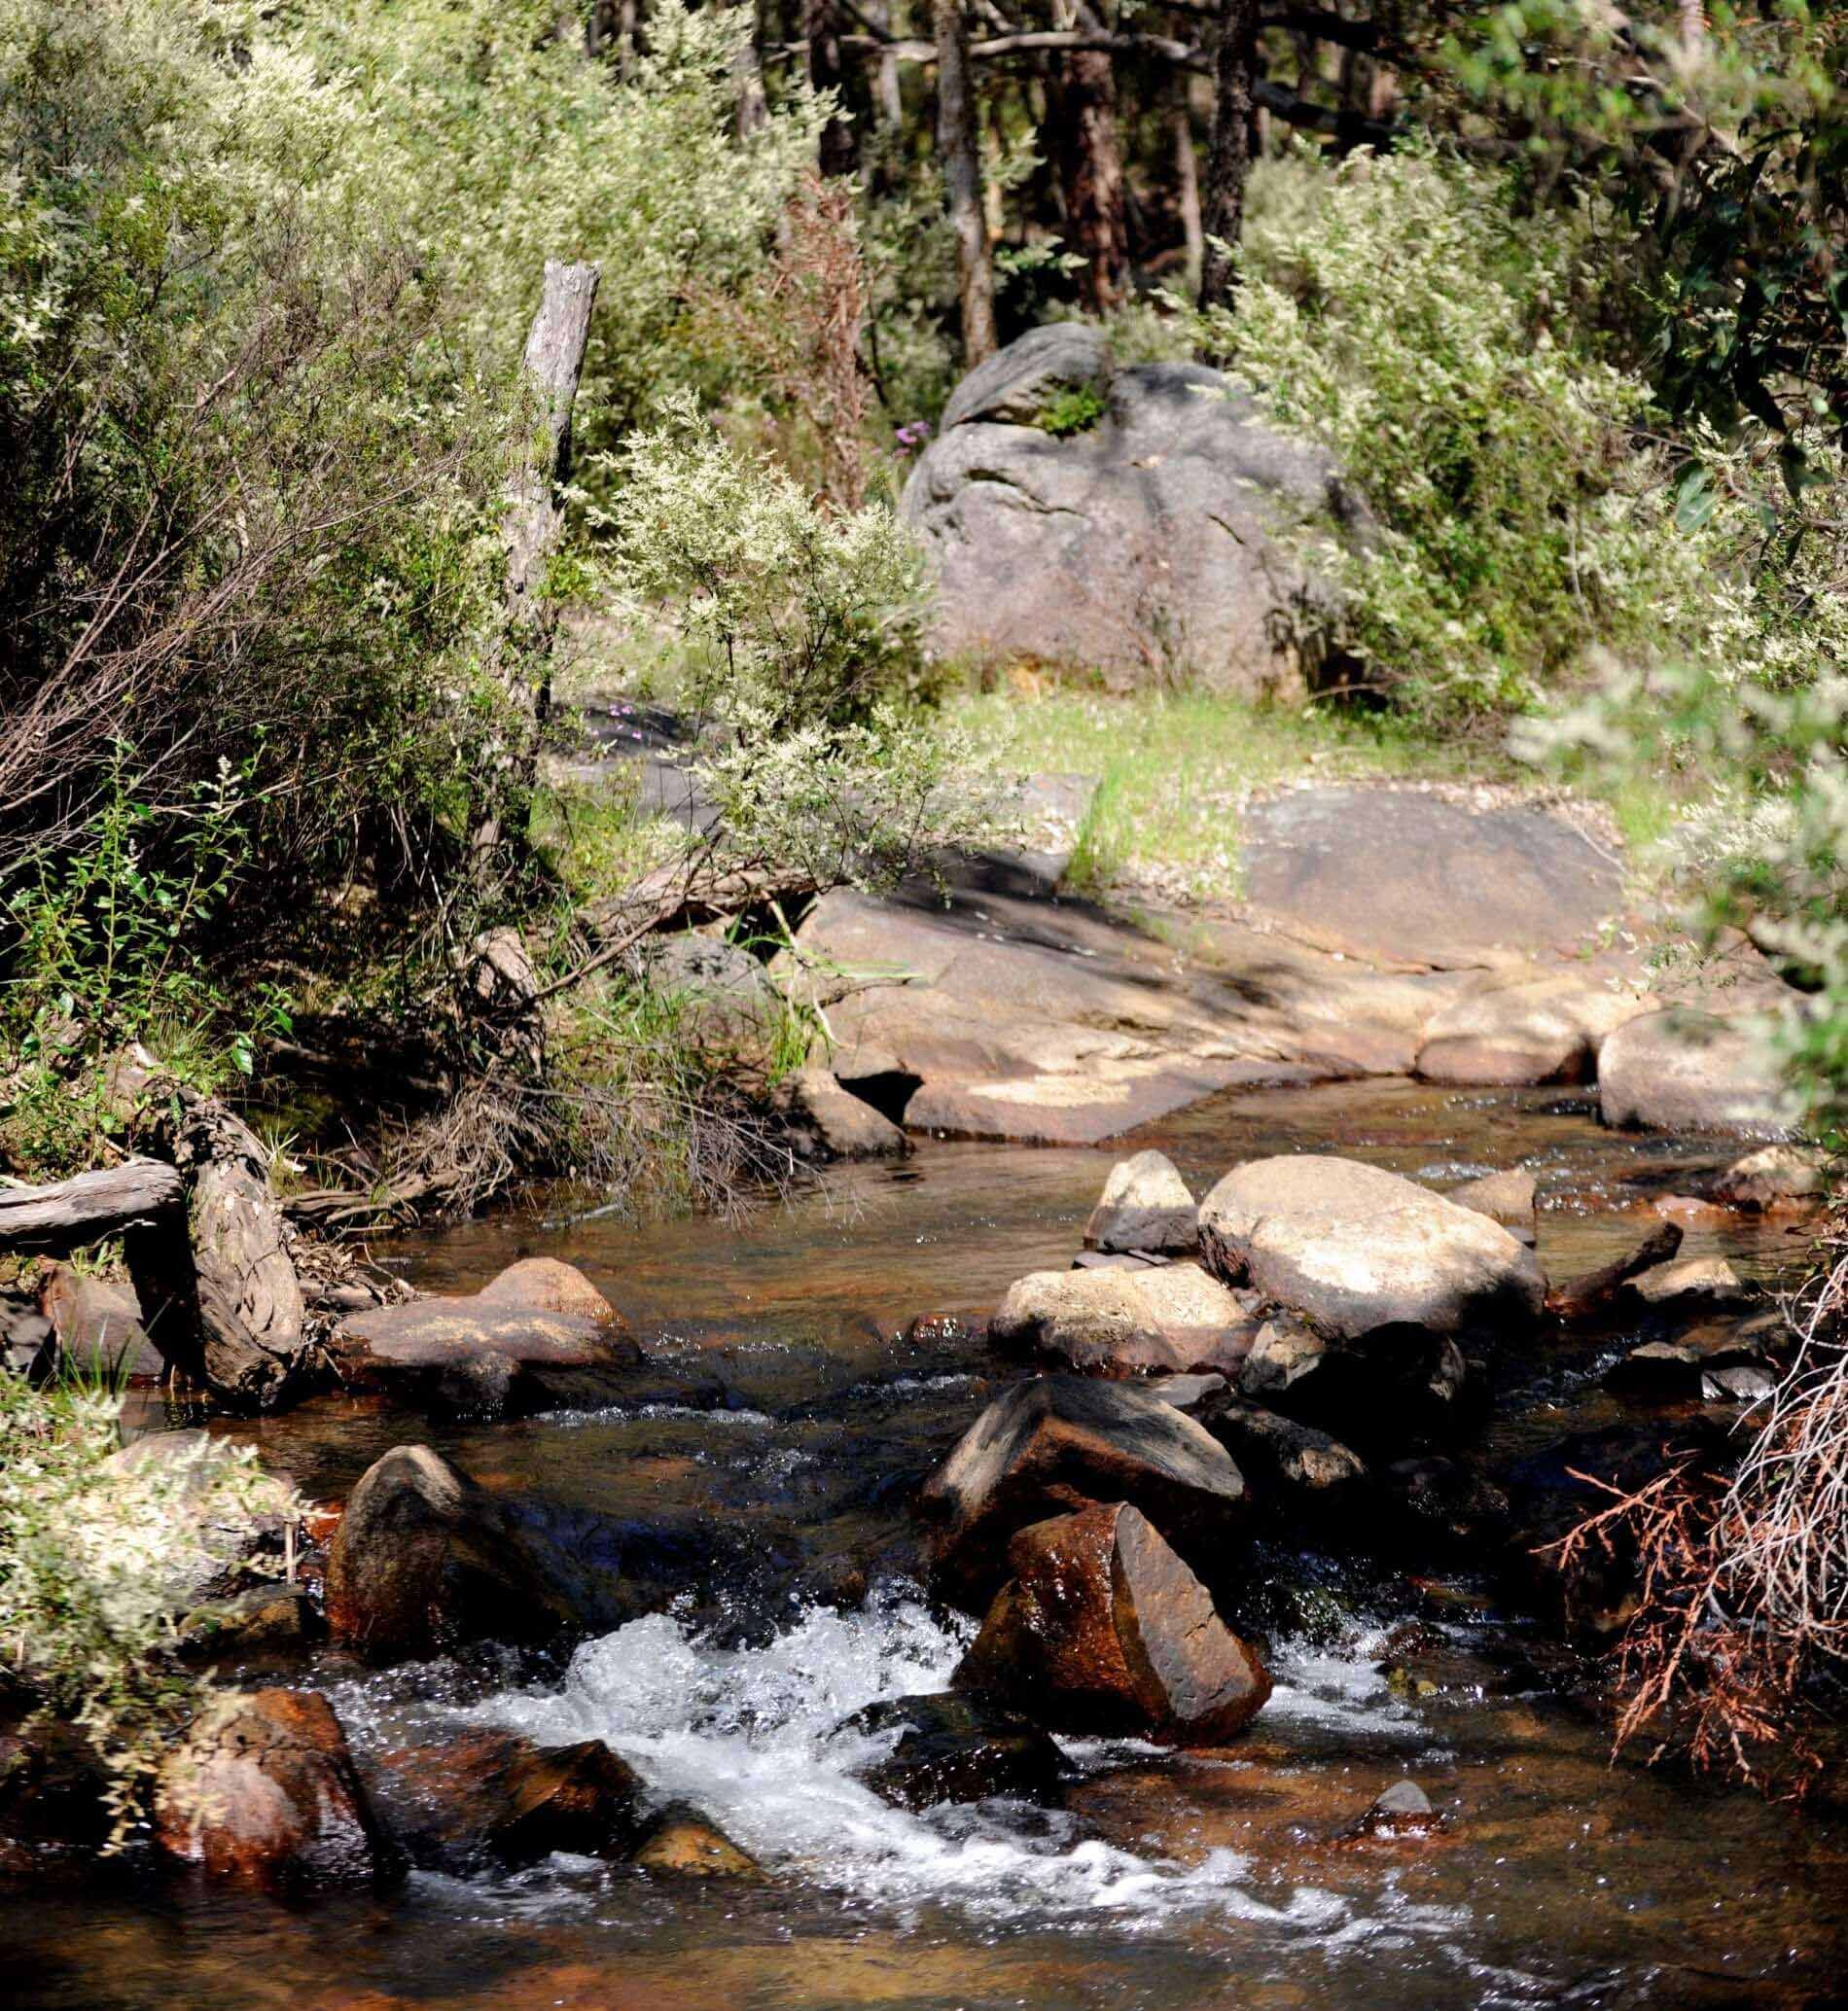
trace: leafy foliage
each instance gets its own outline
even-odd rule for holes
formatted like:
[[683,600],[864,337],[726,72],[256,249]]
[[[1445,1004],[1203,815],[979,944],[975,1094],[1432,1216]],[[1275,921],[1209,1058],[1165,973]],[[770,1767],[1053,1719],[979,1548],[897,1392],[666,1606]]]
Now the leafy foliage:
[[288,1490],[261,1471],[251,1450],[195,1438],[166,1458],[124,1459],[118,1433],[119,1396],[103,1389],[62,1384],[35,1391],[15,1375],[0,1375],[0,1651],[12,1676],[49,1711],[78,1727],[104,1767],[117,1845],[132,1832],[168,1734],[187,1720],[202,1695],[202,1676],[172,1657],[188,1611],[211,1582],[243,1568],[258,1530],[294,1517],[298,1507]]

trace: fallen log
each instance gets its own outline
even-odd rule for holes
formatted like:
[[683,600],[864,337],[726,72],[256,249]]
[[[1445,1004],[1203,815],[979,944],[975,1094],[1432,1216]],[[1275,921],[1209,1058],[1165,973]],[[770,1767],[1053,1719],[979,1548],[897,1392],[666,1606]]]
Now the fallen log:
[[1547,1294],[1546,1307],[1549,1313],[1569,1322],[1586,1321],[1610,1309],[1623,1287],[1640,1274],[1673,1257],[1679,1250],[1684,1236],[1680,1225],[1669,1221],[1645,1236],[1624,1257],[1556,1288]]
[[185,1187],[178,1169],[162,1161],[135,1158],[115,1167],[100,1168],[50,1185],[0,1188],[0,1248],[19,1253],[64,1255],[83,1246],[160,1221],[177,1228]]

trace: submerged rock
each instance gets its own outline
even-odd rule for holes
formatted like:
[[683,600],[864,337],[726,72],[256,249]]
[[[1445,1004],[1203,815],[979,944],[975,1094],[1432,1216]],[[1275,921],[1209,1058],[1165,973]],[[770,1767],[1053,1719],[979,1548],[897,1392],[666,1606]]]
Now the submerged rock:
[[1819,1205],[1829,1191],[1829,1162],[1826,1155],[1812,1148],[1792,1145],[1772,1145],[1741,1158],[1724,1170],[1712,1186],[1713,1198],[1734,1208],[1767,1210]]
[[1327,1431],[1237,1399],[1212,1406],[1201,1421],[1256,1482],[1261,1500],[1272,1498],[1297,1508],[1313,1506],[1321,1511],[1349,1501],[1367,1481],[1367,1468],[1360,1457]]
[[1490,1218],[1379,1168],[1328,1155],[1306,1154],[1250,1161],[1227,1174],[1200,1204],[1201,1244],[1208,1266],[1229,1283],[1252,1282],[1268,1299],[1306,1316],[1330,1336],[1354,1337],[1384,1327],[1410,1326],[1448,1335],[1534,1321],[1545,1299],[1545,1280],[1534,1254]]
[[682,1801],[668,1805],[657,1814],[632,1860],[640,1868],[657,1876],[748,1883],[764,1883],[766,1875],[757,1861],[697,1809]]
[[1537,1240],[1537,1182],[1532,1175],[1516,1168],[1484,1176],[1450,1189],[1449,1200],[1498,1222],[1531,1248]]
[[1226,1540],[1239,1528],[1246,1505],[1246,1484],[1228,1454],[1202,1427],[1177,1409],[1132,1386],[1069,1376],[1044,1376],[1013,1386],[984,1411],[921,1491],[920,1513],[934,1526],[930,1546],[934,1573],[945,1596],[972,1611],[981,1612],[1008,1572],[1007,1550],[1013,1534],[1027,1525],[1103,1500],[1133,1503],[1183,1555],[1211,1572],[1225,1565]]
[[553,1634],[572,1617],[569,1606],[494,1499],[426,1446],[401,1446],[384,1455],[355,1484],[330,1546],[326,1581],[328,1622],[334,1636],[376,1662],[427,1657],[473,1639],[530,1641]]
[[643,1356],[621,1315],[575,1267],[548,1258],[528,1258],[510,1266],[477,1295],[433,1297],[366,1311],[343,1320],[329,1343],[341,1379],[350,1386],[381,1390],[427,1406],[465,1416],[497,1416],[510,1409],[533,1409],[605,1400],[622,1373],[640,1365]]
[[1270,1679],[1255,1653],[1223,1624],[1205,1588],[1136,1507],[1117,1502],[1040,1522],[1016,1533],[1007,1554],[1013,1576],[991,1604],[979,1635],[952,1678],[955,1687],[1027,1709],[1057,1729],[1097,1734],[1137,1734],[1181,1746],[1221,1744],[1243,1730],[1270,1695]]
[[1103,1252],[1188,1252],[1197,1247],[1198,1208],[1177,1169],[1165,1155],[1150,1148],[1119,1162],[1111,1169],[1101,1197],[1086,1222],[1083,1239],[1087,1249]]
[[1250,1349],[1259,1323],[1230,1289],[1190,1262],[1154,1267],[1071,1270],[1030,1274],[1011,1287],[990,1323],[990,1336],[998,1346],[1033,1348],[1082,1372],[1117,1377],[1176,1372],[1235,1372]]
[[156,1791],[156,1837],[162,1851],[216,1877],[242,1884],[325,1886],[373,1883],[401,1869],[399,1857],[380,1830],[338,1718],[326,1698],[313,1691],[270,1689],[222,1694],[210,1703],[160,1769]]
[[940,1804],[1001,1798],[1046,1801],[1056,1796],[1063,1768],[1062,1754],[1046,1732],[1027,1718],[978,1698],[947,1692],[883,1700],[850,1715],[839,1730],[862,1735],[900,1734],[890,1756],[864,1769],[861,1777],[884,1799],[914,1811]]
[[1372,1838],[1387,1840],[1433,1835],[1443,1826],[1443,1819],[1423,1789],[1410,1780],[1404,1780],[1385,1790],[1343,1833],[1350,1838]]
[[436,1745],[380,1752],[367,1769],[376,1802],[415,1865],[466,1872],[488,1860],[513,1865],[534,1863],[555,1852],[607,1858],[626,1854],[644,1832],[642,1783],[631,1768],[597,1739],[545,1748],[516,1733],[464,1727]]
[[1600,1111],[1605,1124],[1675,1131],[1703,1130],[1780,1134],[1790,1126],[1789,1102],[1760,1018],[1725,1017],[1670,1007],[1636,1018],[1610,1036],[1601,1051],[1599,1067]]

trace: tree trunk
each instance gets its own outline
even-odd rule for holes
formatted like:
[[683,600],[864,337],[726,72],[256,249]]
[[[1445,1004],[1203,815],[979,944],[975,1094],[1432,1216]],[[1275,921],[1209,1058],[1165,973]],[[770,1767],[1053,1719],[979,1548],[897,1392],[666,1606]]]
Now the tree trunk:
[[1205,245],[1200,295],[1202,307],[1229,306],[1237,287],[1236,268],[1231,254],[1239,242],[1251,158],[1251,133],[1260,17],[1258,0],[1222,0],[1214,53],[1214,103],[1203,201]]
[[833,92],[836,108],[821,128],[818,146],[818,164],[824,177],[851,176],[859,165],[853,126],[846,106],[838,0],[803,0],[802,18],[806,46],[807,77],[812,90]]
[[993,271],[982,199],[982,174],[974,115],[973,88],[963,0],[932,0],[938,70],[938,135],[949,213],[956,245],[965,368],[974,368],[997,349]]
[[480,861],[497,849],[507,809],[524,799],[536,766],[539,736],[550,703],[549,660],[557,609],[547,589],[547,578],[566,515],[558,491],[569,476],[571,420],[599,277],[597,265],[547,260],[542,300],[530,331],[521,370],[523,445],[507,489],[505,631],[495,669],[507,697],[508,742],[501,762],[504,784],[496,801],[479,810],[471,839],[472,853]]
[[1169,114],[1177,208],[1183,234],[1187,286],[1195,291],[1201,283],[1204,255],[1204,234],[1196,155],[1187,79],[1184,74],[1177,79],[1174,101]]
[[[1055,122],[1070,239],[1068,249],[1084,261],[1084,302],[1092,312],[1103,313],[1121,301],[1127,287],[1128,260],[1124,174],[1119,142],[1113,57],[1099,51],[1074,51],[1065,57],[1061,93],[1063,115]],[[1080,20],[1085,27],[1095,24],[1081,12]]]

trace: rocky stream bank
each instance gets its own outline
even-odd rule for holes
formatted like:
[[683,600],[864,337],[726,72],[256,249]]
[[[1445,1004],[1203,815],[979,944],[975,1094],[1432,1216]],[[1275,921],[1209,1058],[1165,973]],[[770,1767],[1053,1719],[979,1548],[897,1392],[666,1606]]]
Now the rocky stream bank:
[[[1822,2003],[1841,1952],[1833,1908],[1847,1839],[1830,1799],[1804,1817],[1677,1776],[1606,1769],[1593,1660],[1627,1609],[1623,1568],[1563,1575],[1546,1547],[1586,1511],[1590,1472],[1634,1478],[1674,1445],[1724,1438],[1762,1394],[1786,1345],[1772,1293],[1803,1259],[1821,1170],[1788,1146],[1743,1020],[1790,1004],[1760,968],[1688,1009],[1665,998],[1591,840],[1546,811],[1402,791],[1367,824],[1376,849],[1402,817],[1471,840],[1401,915],[1381,880],[1373,946],[1344,891],[1354,829],[1305,791],[1248,863],[1246,910],[1177,946],[1142,921],[1034,892],[1032,854],[968,868],[945,905],[830,896],[798,933],[795,962],[886,974],[837,1006],[824,1086],[880,1121],[784,1207],[738,1226],[504,1217],[381,1250],[377,1271],[306,1280],[318,1376],[254,1418],[137,1397],[138,1457],[244,1441],[312,1503],[284,1587],[198,1604],[222,1697],[173,1751],[151,1835],[99,1874],[93,1789],[75,1743],[16,1727],[0,1774],[12,1956],[27,2003],[562,2004]],[[69,1275],[14,1345],[74,1347],[134,1311]]]

